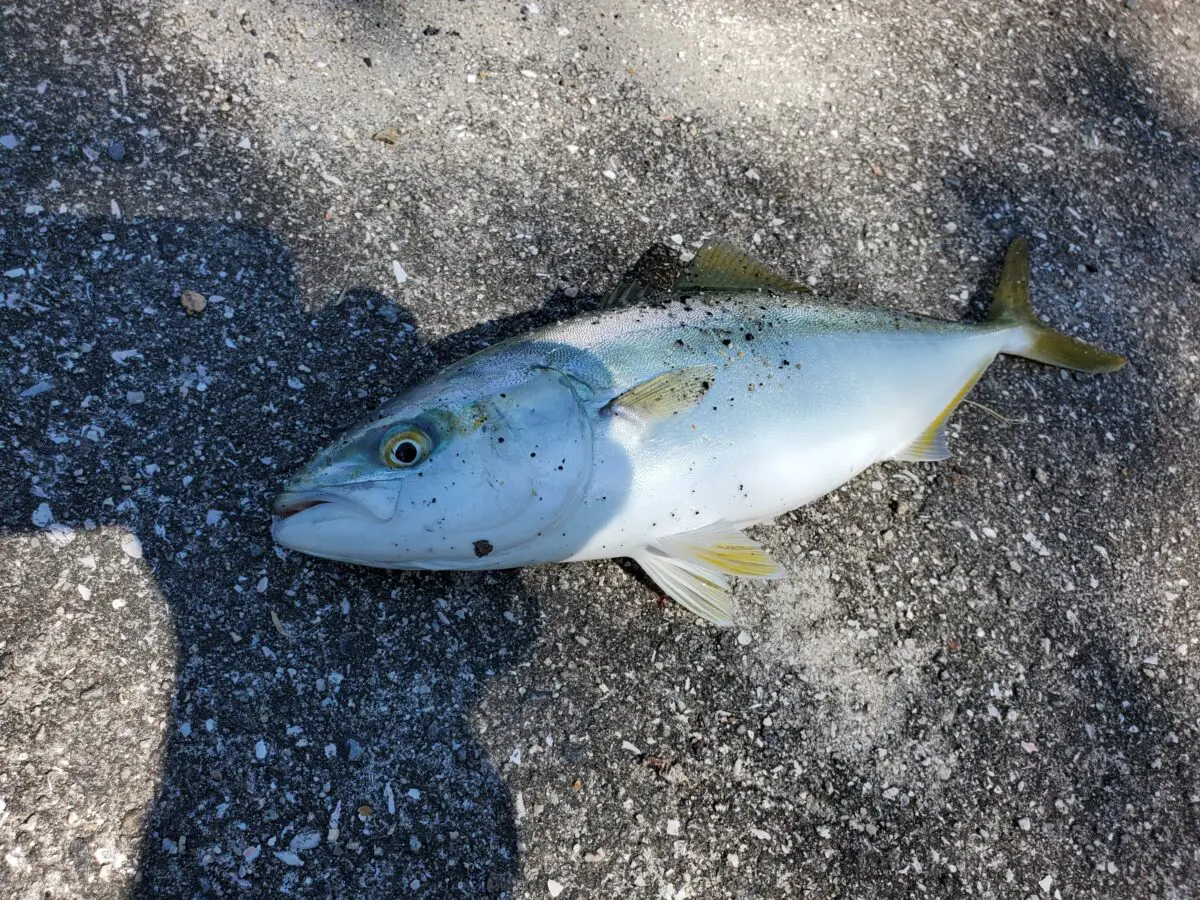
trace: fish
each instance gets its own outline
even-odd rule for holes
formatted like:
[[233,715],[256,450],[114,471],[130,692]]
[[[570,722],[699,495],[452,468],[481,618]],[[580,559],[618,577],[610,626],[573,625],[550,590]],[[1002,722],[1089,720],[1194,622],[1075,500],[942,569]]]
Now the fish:
[[402,393],[317,455],[285,484],[273,506],[272,538],[283,547],[330,560],[394,569],[487,570],[620,557],[633,558],[664,593],[701,618],[720,626],[734,623],[730,578],[784,578],[786,571],[746,529],[813,502],[883,460],[930,462],[949,458],[946,423],[998,355],[1012,355],[1086,373],[1115,372],[1126,359],[1056,330],[1037,319],[1030,304],[1030,249],[1024,237],[1010,243],[986,320],[966,324],[878,308],[827,302],[723,241],[702,247],[656,303],[635,285],[620,285],[608,306],[492,345]]

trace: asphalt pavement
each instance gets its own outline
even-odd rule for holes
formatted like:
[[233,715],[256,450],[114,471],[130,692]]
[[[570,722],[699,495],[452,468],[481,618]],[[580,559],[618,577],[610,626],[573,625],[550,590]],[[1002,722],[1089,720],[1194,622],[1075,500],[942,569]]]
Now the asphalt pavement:
[[[0,895],[16,899],[181,897],[778,898],[790,897],[1185,898],[1200,895],[1200,12],[1194,0],[937,1],[335,2],[15,2],[0,5]],[[480,574],[379,572],[286,554],[270,541],[270,499],[291,470],[383,401],[469,351],[591,306],[654,245],[687,249],[724,237],[827,297],[958,319],[983,315],[1008,240],[1020,233],[1032,239],[1034,304],[1050,323],[1130,357],[1123,372],[1088,378],[1013,359],[999,360],[952,422],[949,463],[884,463],[817,503],[754,531],[793,577],[735,587],[739,624],[718,630],[663,599],[631,563],[612,561]]]

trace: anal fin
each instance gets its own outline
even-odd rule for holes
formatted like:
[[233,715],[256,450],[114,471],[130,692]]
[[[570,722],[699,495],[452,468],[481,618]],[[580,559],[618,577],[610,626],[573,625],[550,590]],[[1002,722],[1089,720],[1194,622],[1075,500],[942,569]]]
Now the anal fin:
[[784,576],[784,571],[759,544],[740,531],[723,529],[719,526],[661,538],[634,558],[651,578],[673,599],[697,615],[720,626],[733,624],[733,611],[729,601],[727,576],[758,578],[776,578]]
[[895,454],[891,458],[898,461],[933,462],[949,459],[951,455],[946,436],[946,422],[936,423],[936,431],[927,430],[914,442]]
[[902,461],[933,462],[948,459],[951,455],[946,436],[946,425],[951,415],[982,376],[990,363],[990,359],[971,376],[943,410],[913,442],[891,455],[892,459]]

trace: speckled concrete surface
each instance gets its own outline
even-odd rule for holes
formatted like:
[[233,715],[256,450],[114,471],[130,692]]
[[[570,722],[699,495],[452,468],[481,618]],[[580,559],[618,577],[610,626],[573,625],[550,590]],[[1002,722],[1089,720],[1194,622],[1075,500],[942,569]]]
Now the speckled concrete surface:
[[[1200,10],[1192,0],[1076,2],[413,2],[65,2],[0,4],[0,894],[11,898],[228,896],[381,897],[1192,897],[1200,890],[1199,640]],[[1004,418],[967,406],[954,420],[950,464],[888,464],[756,534],[795,575],[789,582],[737,585],[741,624],[720,631],[661,601],[633,566],[612,562],[476,575],[372,572],[281,553],[269,541],[269,499],[287,472],[379,402],[473,348],[584,308],[655,243],[690,246],[715,233],[830,295],[959,319],[982,310],[1010,236],[1033,237],[1035,304],[1049,320],[1130,355],[1130,367],[1111,378],[1075,377],[1013,359],[999,362],[972,396]],[[197,316],[180,306],[184,290],[204,296]]]

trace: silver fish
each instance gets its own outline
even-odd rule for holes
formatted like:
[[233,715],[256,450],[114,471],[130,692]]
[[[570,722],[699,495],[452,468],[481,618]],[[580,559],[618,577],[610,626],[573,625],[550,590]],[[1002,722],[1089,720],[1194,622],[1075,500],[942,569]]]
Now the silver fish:
[[1036,319],[1029,303],[1029,245],[1021,238],[1011,245],[987,321],[967,325],[879,309],[841,306],[810,299],[807,287],[788,281],[724,245],[703,248],[680,277],[673,300],[577,317],[503,342],[463,360],[399,397],[316,457],[293,478],[275,502],[274,540],[287,547],[319,557],[389,568],[478,570],[624,556],[634,558],[666,593],[698,615],[720,625],[732,622],[727,577],[778,578],[784,570],[742,530],[815,500],[882,459],[926,461],[948,458],[945,422],[999,353],[1092,373],[1118,370],[1125,359],[1050,329]]

